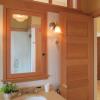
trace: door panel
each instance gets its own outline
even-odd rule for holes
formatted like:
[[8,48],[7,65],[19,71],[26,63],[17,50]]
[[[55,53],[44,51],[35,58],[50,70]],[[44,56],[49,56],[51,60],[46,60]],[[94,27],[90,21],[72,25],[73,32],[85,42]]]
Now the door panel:
[[[62,73],[66,73],[66,82],[63,80],[62,84],[66,84],[67,87],[66,92],[67,100],[93,100],[93,19],[90,17],[86,15],[84,15],[77,13],[61,13],[61,18],[63,21],[61,20],[62,30],[63,34],[62,41],[62,64],[61,69],[65,69],[67,70],[62,70]],[[65,77],[64,74],[61,74],[62,77]],[[66,14],[66,18],[65,16]]]
[[67,74],[68,78],[67,76],[68,83],[71,81],[76,81],[76,82],[80,80],[88,79],[88,70],[87,65],[75,65],[73,66],[67,66]]
[[[68,34],[67,35],[71,36],[69,35],[80,37],[87,37],[88,30],[87,27],[88,27],[85,22],[82,22],[78,20],[73,21],[75,20],[69,20],[70,22],[68,24],[69,28],[68,26]],[[81,19],[80,18],[80,20],[81,20]],[[81,34],[80,35],[80,33],[81,33]]]
[[71,88],[75,88],[79,87],[77,88],[82,87],[86,87],[88,83],[88,79],[85,79],[81,80],[74,81],[76,83],[73,83],[73,81],[70,81],[68,82],[68,86],[71,90]]
[[68,91],[67,100],[89,100],[88,97],[88,88],[86,87],[79,87],[81,88],[77,88],[69,89]]
[[72,59],[75,58],[85,58],[83,59],[87,58],[88,54],[88,45],[86,44],[79,43],[81,44],[75,43],[67,43],[67,51],[68,55],[67,53],[67,59],[72,58]]

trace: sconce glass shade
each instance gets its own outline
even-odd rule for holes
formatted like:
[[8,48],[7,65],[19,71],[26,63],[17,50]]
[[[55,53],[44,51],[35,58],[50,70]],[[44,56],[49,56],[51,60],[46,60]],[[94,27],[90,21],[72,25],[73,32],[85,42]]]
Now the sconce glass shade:
[[55,33],[59,33],[60,34],[61,33],[61,29],[60,26],[56,26],[54,30]]
[[12,16],[15,20],[19,22],[23,22],[28,19],[28,16],[24,15],[17,14],[13,14]]
[[54,22],[53,22],[49,24],[50,30],[51,30],[56,33],[60,34],[61,33],[61,29],[59,25],[58,25]]
[[54,30],[56,26],[55,22],[52,22],[49,24],[50,30]]

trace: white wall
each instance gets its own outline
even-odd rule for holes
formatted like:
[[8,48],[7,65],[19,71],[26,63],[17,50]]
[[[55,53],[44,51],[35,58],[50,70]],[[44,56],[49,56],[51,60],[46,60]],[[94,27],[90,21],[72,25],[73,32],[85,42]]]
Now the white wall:
[[[32,85],[34,86],[43,85],[47,82],[52,83],[50,84],[54,84],[52,85],[56,87],[60,84],[60,78],[59,80],[60,76],[60,59],[59,55],[60,57],[59,52],[60,52],[58,47],[55,42],[57,38],[58,37],[49,31],[48,34],[48,73],[50,76],[48,80],[42,80],[30,82],[18,83],[18,85],[22,87],[23,86],[32,86]],[[2,55],[2,35],[3,31],[2,33],[3,29],[3,8],[4,7],[0,6],[0,81],[3,77],[3,72],[2,74],[3,70],[2,72],[3,67],[3,63],[2,58],[3,58]],[[48,13],[48,22],[55,21],[55,20],[58,21],[59,19],[59,18],[58,14],[54,13]]]
[[58,45],[56,44],[57,36],[56,34],[50,31],[49,27],[49,23],[51,22],[55,22],[59,23],[59,14],[50,12],[48,14],[48,65],[50,77],[51,84],[52,82],[55,86],[59,84],[60,84],[60,51]]

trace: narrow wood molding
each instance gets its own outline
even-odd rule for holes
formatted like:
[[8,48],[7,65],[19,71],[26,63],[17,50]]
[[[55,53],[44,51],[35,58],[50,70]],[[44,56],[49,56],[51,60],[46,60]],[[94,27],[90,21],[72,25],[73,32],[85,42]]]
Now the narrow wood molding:
[[51,11],[59,13],[60,12],[68,12],[66,11],[74,12],[82,14],[84,14],[88,15],[88,14],[82,11],[81,10],[81,6],[80,3],[81,5],[81,0],[78,0],[78,9],[73,9],[72,6],[72,1],[74,0],[67,0],[68,7],[65,7],[56,5],[52,5],[52,0],[49,0],[49,3],[44,3],[31,0],[22,0],[18,1],[14,0],[9,0],[11,1],[7,0],[6,1],[4,0],[0,0],[0,4],[4,5],[4,7],[13,9],[26,10],[35,10],[33,9],[38,10],[40,11],[40,8],[42,13],[43,12]]
[[49,0],[49,4],[52,4],[52,0]]
[[67,0],[68,7],[71,8],[72,8],[72,4],[73,0]]
[[[67,3],[69,8],[73,8],[73,0],[67,0]],[[77,10],[81,10],[81,0],[77,0]]]
[[40,11],[42,12],[46,12],[50,11],[59,13],[60,12],[71,12],[83,14],[88,15],[82,11],[81,11],[74,9],[66,7],[64,7],[56,5],[52,5],[44,3],[38,2],[34,2],[32,1],[31,3],[31,0],[30,1],[29,3],[28,0],[24,1],[26,0],[23,1],[23,0],[18,1],[14,0],[9,0],[11,1],[8,0],[6,1],[4,1],[4,7],[14,9],[22,10],[29,11],[30,10],[31,11],[35,11],[33,10],[38,11],[42,10]]
[[7,77],[5,73],[7,73],[6,68],[7,70],[7,63],[4,62],[7,62],[7,56],[6,58],[7,52],[7,39],[6,34],[7,36],[6,30],[7,32],[6,25],[6,20],[7,22],[6,18],[7,14],[7,10],[4,6],[3,11],[3,80],[6,80]]
[[80,10],[81,10],[81,0],[77,0],[77,9]]

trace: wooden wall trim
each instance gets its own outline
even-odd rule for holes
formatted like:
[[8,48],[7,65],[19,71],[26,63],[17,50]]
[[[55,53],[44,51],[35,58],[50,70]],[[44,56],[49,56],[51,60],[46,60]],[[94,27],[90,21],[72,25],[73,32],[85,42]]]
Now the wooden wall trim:
[[[73,8],[73,0],[68,0],[67,3],[69,8]],[[77,0],[77,10],[81,10],[81,0]]]
[[78,0],[77,5],[77,9],[81,10],[81,0]]
[[89,15],[90,15],[94,18],[99,17],[100,15],[100,9],[98,9],[94,11],[89,13]]
[[[89,25],[89,29],[88,27],[89,31],[88,29],[89,35],[89,45],[88,43],[89,47],[88,46],[89,53],[89,62],[88,60],[89,64],[89,67],[90,65],[89,70],[89,94],[90,100],[94,100],[94,22],[92,17],[89,18],[90,22],[88,23]],[[92,48],[92,49],[91,50],[91,48]]]
[[3,0],[0,0],[0,4],[3,4]]
[[73,0],[68,0],[67,3],[69,8],[73,8],[72,7]]
[[7,52],[7,44],[6,31],[6,12],[7,12],[6,8],[3,8],[3,81],[5,81],[7,76],[6,75],[5,73],[7,73],[6,68],[7,70],[6,66],[7,68],[7,63],[4,62],[7,62],[7,56],[6,58]]
[[[60,12],[71,12],[83,14],[87,15],[87,14],[79,10],[71,8],[64,7],[56,5],[52,5],[44,3],[38,2],[33,2],[30,0],[30,2],[27,1],[29,0],[19,0],[21,1],[13,0],[7,0],[3,2],[4,7],[13,9],[26,10],[33,10],[37,11],[35,10],[40,11],[41,9],[41,12],[46,12],[51,11],[59,13]],[[51,0],[50,1],[51,3]]]
[[100,49],[100,37],[98,37],[97,40],[97,55],[98,53],[97,62],[97,79],[100,80],[100,60],[99,62],[100,56],[100,51],[99,53]]
[[52,4],[52,0],[49,0],[49,4]]

